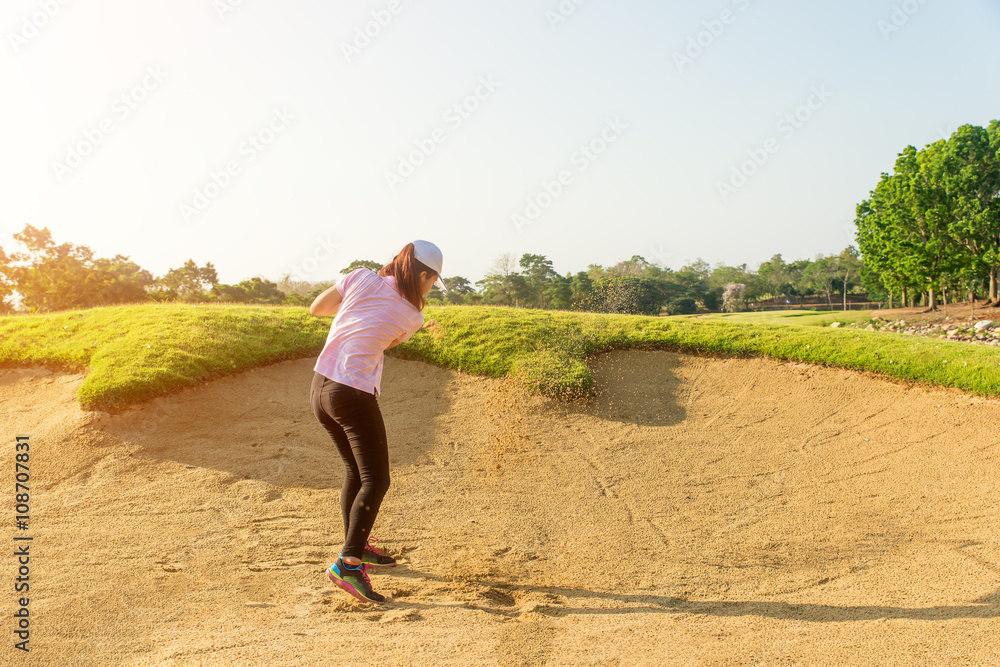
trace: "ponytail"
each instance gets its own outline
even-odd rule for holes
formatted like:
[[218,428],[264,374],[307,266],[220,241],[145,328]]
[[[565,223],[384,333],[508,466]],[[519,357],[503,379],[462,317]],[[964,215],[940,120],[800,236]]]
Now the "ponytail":
[[413,243],[408,243],[389,264],[385,265],[379,272],[379,276],[394,276],[399,293],[416,308],[422,311],[427,304],[421,290],[420,274],[422,270],[429,275],[436,276],[436,272],[415,258]]

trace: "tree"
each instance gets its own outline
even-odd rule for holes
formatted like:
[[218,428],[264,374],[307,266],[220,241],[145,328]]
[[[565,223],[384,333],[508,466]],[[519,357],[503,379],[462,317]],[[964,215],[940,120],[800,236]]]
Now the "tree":
[[900,234],[902,249],[901,260],[904,274],[913,288],[928,294],[928,311],[937,309],[936,296],[942,275],[956,266],[952,239],[948,231],[950,212],[946,190],[941,182],[946,143],[942,140],[929,145],[919,152],[911,146],[902,152],[896,164],[896,174],[902,177],[891,181],[895,185],[891,219],[895,233]]
[[51,311],[79,307],[87,302],[86,291],[88,286],[87,265],[93,254],[91,250],[84,246],[77,247],[69,243],[56,245],[48,228],[38,229],[29,224],[21,232],[13,234],[15,241],[27,248],[25,252],[12,253],[6,266],[8,280],[22,297],[22,304],[31,311]]
[[748,271],[746,263],[736,266],[729,266],[718,262],[709,279],[709,286],[721,296],[725,290],[725,286],[731,284],[744,284],[742,298],[749,302],[757,300],[768,293],[768,289],[758,275],[752,271]]
[[461,276],[455,276],[449,278],[443,279],[448,288],[449,292],[461,295],[469,294],[475,291],[474,289],[469,281],[465,278]]
[[91,263],[93,272],[99,287],[97,292],[94,296],[95,305],[108,305],[118,303],[131,303],[149,301],[149,296],[147,290],[154,282],[153,274],[131,261],[127,256],[117,255],[111,259],[103,258],[94,258]]
[[444,296],[445,301],[449,304],[454,305],[461,305],[467,303],[467,295],[449,290]]
[[50,311],[74,308],[86,308],[117,303],[147,300],[146,287],[152,283],[152,275],[120,254],[111,259],[97,258],[89,247],[65,243],[56,245],[49,230],[26,225],[22,232],[16,233],[12,237],[27,250],[9,255],[4,254],[0,269],[4,273],[0,293],[5,298],[14,292],[20,295],[22,305],[33,311]]
[[725,286],[725,290],[723,294],[723,310],[730,313],[742,311],[745,307],[745,295],[746,285],[741,283],[730,283]]
[[809,291],[820,291],[826,294],[828,305],[832,309],[832,301],[831,294],[833,285],[838,276],[838,268],[836,258],[832,256],[826,257],[820,253],[803,273],[803,279],[809,287]]
[[[946,195],[948,233],[955,241],[961,254],[957,265],[971,269],[971,275],[989,275],[991,279],[989,300],[995,304],[997,295],[996,269],[1000,264],[1000,149],[993,146],[989,130],[971,125],[962,125],[948,140],[937,176]],[[955,275],[963,272],[956,266]]]
[[212,286],[210,297],[221,302],[256,303],[278,305],[286,302],[286,295],[279,290],[276,283],[258,277],[254,277],[235,285],[216,284]]
[[324,285],[322,292],[334,283],[330,281],[315,283],[308,281],[297,281],[292,279],[290,273],[284,273],[277,283],[277,287],[289,297],[293,295],[307,297],[318,285]]
[[211,288],[219,283],[214,266],[209,262],[203,267],[198,267],[194,261],[190,259],[182,266],[176,269],[171,269],[162,277],[156,280],[155,286],[158,296],[163,300],[178,300],[191,302],[208,300],[209,296],[205,288]]
[[722,297],[724,288],[714,288],[707,291],[703,294],[702,302],[705,307],[711,311],[716,311],[719,307]]
[[703,281],[707,283],[711,275],[711,268],[708,262],[699,257],[696,260],[685,265],[679,271],[696,275]]
[[918,151],[911,145],[898,155],[893,174],[884,174],[870,197],[857,206],[858,246],[861,256],[877,277],[867,279],[884,285],[890,294],[899,289],[905,302],[907,293],[926,292],[928,310],[936,309],[940,290],[975,288],[984,276],[990,277],[990,301],[995,303],[997,287],[997,268],[1000,264],[1000,140],[996,135],[1000,128],[994,121],[988,130],[965,124],[948,139],[935,142]]
[[518,298],[524,294],[524,280],[515,270],[517,265],[510,253],[505,253],[496,259],[484,278],[475,283],[480,286],[485,302],[500,305],[516,305]]
[[1,246],[0,249],[0,315],[11,314],[14,310],[13,304],[8,300],[13,294],[13,283],[7,276],[11,270],[10,259]]
[[[989,291],[987,304],[992,305],[997,305],[1000,301],[1000,267],[995,264],[990,268],[989,275]],[[987,129],[990,142],[990,146],[997,161],[1000,162],[1000,120],[992,120]],[[998,233],[998,241],[1000,241],[1000,233]]]
[[788,270],[786,265],[780,254],[774,254],[768,262],[761,263],[758,268],[757,274],[762,285],[766,291],[761,296],[769,296],[775,298],[786,295],[791,287]]
[[721,287],[725,288],[726,285],[734,283],[748,283],[750,275],[747,271],[747,263],[733,267],[728,266],[723,263],[719,262],[712,271],[709,278],[709,283],[711,287]]
[[864,261],[864,266],[872,272],[868,283],[882,285],[889,292],[891,302],[893,293],[899,292],[905,302],[904,293],[909,282],[900,258],[905,251],[901,239],[892,225],[892,207],[891,200],[893,188],[890,182],[894,177],[883,172],[880,182],[870,194],[870,199],[862,201],[856,208],[856,236],[859,252]]
[[606,275],[606,271],[601,264],[589,264],[587,267],[587,274],[589,278],[593,281]]
[[593,281],[587,272],[581,271],[573,275],[570,281],[571,298],[570,299],[570,307],[577,310],[588,310],[590,307],[590,302],[593,290]]
[[642,257],[636,255],[628,260],[619,262],[606,270],[606,275],[617,276],[626,276],[643,277],[650,268],[657,268]]
[[788,296],[803,296],[809,294],[809,289],[805,284],[802,277],[805,270],[812,262],[808,259],[801,259],[789,263],[784,266],[789,283]]
[[448,278],[441,278],[448,288],[447,292],[443,293],[434,286],[428,296],[434,295],[449,304],[456,305],[467,303],[470,296],[476,292],[467,279],[461,276],[456,276]]
[[554,278],[560,277],[553,268],[552,262],[542,255],[529,254],[525,253],[519,260],[519,264],[522,269],[521,275],[524,279],[523,295],[521,299],[523,305],[532,307],[544,308],[548,306],[548,299],[546,293]]
[[444,303],[445,293],[434,285],[432,287],[425,297],[427,303],[434,305],[441,305]]
[[862,265],[857,249],[853,245],[849,246],[837,256],[834,263],[838,278],[841,274],[844,276],[842,280],[842,287],[844,310],[847,311],[847,295],[849,288],[849,279],[852,274],[859,279]]
[[689,296],[697,301],[701,301],[708,309],[713,310],[719,306],[710,284],[711,272],[711,266],[699,257],[693,262],[688,263],[672,275],[674,281],[678,287],[679,292]]
[[367,268],[377,273],[386,265],[370,260],[354,260],[345,268],[340,271],[341,274],[347,274],[359,268]]
[[562,310],[571,309],[573,298],[573,283],[571,273],[564,277],[556,274],[546,289],[545,294],[545,299],[549,308]]
[[666,307],[668,315],[687,314],[692,314],[698,311],[695,300],[689,297],[682,297],[671,300]]

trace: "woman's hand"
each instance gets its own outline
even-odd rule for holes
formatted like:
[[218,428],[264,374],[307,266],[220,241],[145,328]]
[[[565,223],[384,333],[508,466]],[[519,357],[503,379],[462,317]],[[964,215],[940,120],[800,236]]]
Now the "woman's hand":
[[309,308],[309,312],[313,315],[318,316],[324,316],[335,315],[343,298],[335,284],[317,296]]

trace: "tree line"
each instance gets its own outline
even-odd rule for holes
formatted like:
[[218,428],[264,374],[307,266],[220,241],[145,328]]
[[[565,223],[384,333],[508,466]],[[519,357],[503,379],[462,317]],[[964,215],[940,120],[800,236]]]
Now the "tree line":
[[[462,276],[444,277],[448,292],[432,289],[427,298],[430,304],[484,304],[516,307],[634,314],[691,313],[699,308],[741,310],[753,303],[768,300],[781,304],[816,295],[832,307],[835,293],[846,306],[847,296],[862,289],[862,263],[855,248],[850,246],[839,254],[787,262],[778,253],[755,269],[718,263],[714,268],[700,258],[677,271],[650,262],[638,255],[611,266],[589,265],[587,271],[560,274],[546,256],[527,253],[516,259],[510,253],[499,256],[475,285]],[[277,283],[257,276],[233,285],[221,283],[211,261],[200,267],[191,259],[158,278],[126,257],[100,258],[87,246],[66,243],[56,244],[49,230],[28,226],[12,236],[22,249],[9,254],[0,247],[0,313],[14,313],[14,302],[28,312],[46,312],[127,303],[158,302],[210,302],[308,306],[318,294],[334,284],[334,280],[316,282],[296,281],[287,273]],[[370,260],[355,260],[341,270],[342,275],[362,266],[378,271],[384,264]]]
[[[697,308],[739,310],[769,300],[778,305],[823,300],[832,308],[835,293],[846,310],[849,295],[862,293],[867,300],[912,306],[918,301],[934,310],[940,298],[987,295],[986,305],[1000,305],[1000,121],[994,120],[985,128],[966,124],[952,134],[919,150],[911,145],[898,154],[893,173],[884,173],[869,197],[856,206],[856,242],[837,254],[786,262],[779,253],[753,270],[746,265],[710,267],[701,257],[676,271],[636,256],[611,266],[592,264],[584,271],[562,275],[543,254],[500,255],[475,286],[462,276],[444,277],[448,292],[431,289],[429,304],[487,304],[517,307],[645,314],[696,312]],[[287,273],[276,283],[257,276],[233,285],[221,283],[211,262],[199,267],[192,259],[157,278],[124,255],[100,259],[86,246],[55,242],[48,229],[28,225],[12,237],[24,249],[9,254],[0,247],[0,313],[13,313],[16,301],[22,310],[41,312],[126,303],[166,301],[307,305],[335,281],[295,281]],[[379,271],[383,263],[358,259],[340,271],[345,274],[360,266]]]
[[861,260],[852,245],[839,254],[786,262],[779,253],[753,270],[746,263],[732,267],[719,262],[714,268],[700,258],[676,270],[653,263],[638,255],[610,266],[591,264],[586,271],[561,275],[544,255],[525,254],[517,261],[509,253],[498,257],[482,280],[477,281],[478,291],[462,300],[519,307],[581,310],[613,313],[658,314],[664,310],[670,314],[693,313],[700,307],[710,310],[744,310],[751,304],[769,301],[776,304],[799,303],[803,298],[819,296],[832,308],[834,294],[839,292],[842,302],[861,287]]
[[966,124],[949,136],[919,149],[908,145],[898,156],[892,173],[883,173],[874,190],[856,207],[857,245],[865,261],[864,284],[872,291],[887,294],[891,305],[894,299],[912,306],[918,295],[930,309],[936,309],[939,296],[947,301],[948,295],[974,298],[978,294],[987,294],[987,305],[997,305],[1000,286],[1000,143],[1000,121],[993,120],[987,128]]

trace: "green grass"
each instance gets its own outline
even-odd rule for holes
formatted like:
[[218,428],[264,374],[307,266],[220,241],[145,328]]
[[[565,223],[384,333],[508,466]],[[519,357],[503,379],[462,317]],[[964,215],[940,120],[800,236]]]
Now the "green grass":
[[826,311],[804,310],[783,310],[779,311],[766,311],[742,313],[724,313],[712,314],[708,317],[696,315],[681,315],[673,317],[690,319],[697,318],[704,320],[722,319],[731,322],[754,323],[765,323],[826,326],[834,322],[840,322],[844,324],[855,322],[866,322],[871,319],[870,310]]
[[[425,317],[437,319],[442,327],[437,334],[421,332],[399,349],[402,354],[466,372],[497,377],[509,374],[522,378],[543,394],[572,397],[589,392],[594,383],[585,362],[587,357],[609,349],[634,347],[655,348],[743,357],[758,356],[873,372],[910,382],[951,387],[986,396],[1000,395],[1000,352],[998,348],[877,331],[834,329],[818,326],[795,326],[767,321],[772,313],[749,314],[750,323],[724,318],[649,317],[478,307],[429,307]],[[800,317],[782,312],[781,322],[794,318],[797,324],[805,320],[817,325],[829,321],[845,321],[842,315],[855,316],[846,321],[868,321],[868,311],[840,313],[809,313]]]
[[[594,387],[586,358],[608,349],[638,347],[738,356],[760,356],[875,372],[906,381],[957,388],[987,397],[1000,395],[1000,352],[999,348],[875,331],[835,329],[777,323],[814,317],[797,313],[752,313],[733,318],[650,317],[528,310],[481,306],[430,306],[424,318],[438,322],[387,353],[487,377],[513,376],[542,394],[571,398],[589,393]],[[116,409],[217,377],[284,360],[319,355],[332,319],[311,316],[305,307],[157,304],[109,307],[53,314],[0,317],[0,364],[8,366],[43,365],[88,373],[78,397],[86,409]],[[822,318],[864,314],[848,313],[821,313]]]
[[114,409],[145,400],[213,378],[278,361],[316,354],[322,349],[330,320],[312,317],[304,307],[162,304],[105,307],[43,315],[23,315],[0,317],[0,364],[7,366],[39,365],[88,373],[78,393],[81,406],[88,409]]

